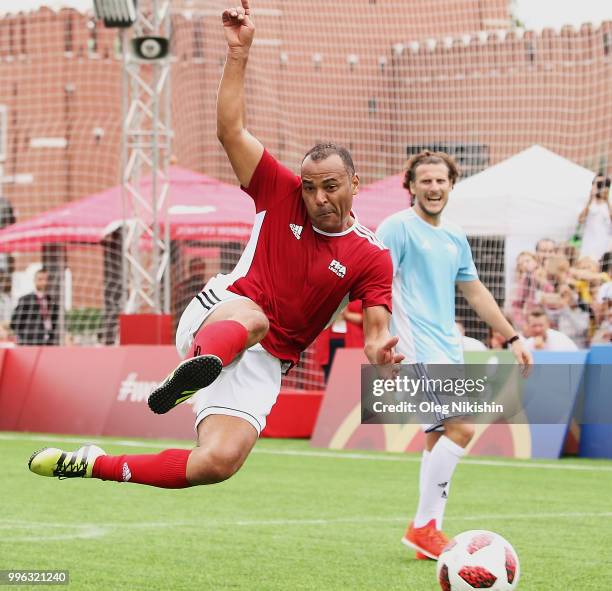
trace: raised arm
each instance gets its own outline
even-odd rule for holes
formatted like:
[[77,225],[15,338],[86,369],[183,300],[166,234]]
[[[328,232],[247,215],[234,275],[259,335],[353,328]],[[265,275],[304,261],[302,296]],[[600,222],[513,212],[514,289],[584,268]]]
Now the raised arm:
[[579,215],[578,222],[578,223],[582,225],[585,221],[589,210],[589,208],[593,200],[593,195],[591,194],[587,203]]
[[241,0],[242,6],[226,9],[222,15],[224,32],[228,47],[226,60],[217,96],[217,135],[227,154],[233,169],[241,185],[247,187],[260,160],[264,149],[262,144],[245,128],[245,76],[249,53],[255,30],[254,25],[250,17],[250,0]]

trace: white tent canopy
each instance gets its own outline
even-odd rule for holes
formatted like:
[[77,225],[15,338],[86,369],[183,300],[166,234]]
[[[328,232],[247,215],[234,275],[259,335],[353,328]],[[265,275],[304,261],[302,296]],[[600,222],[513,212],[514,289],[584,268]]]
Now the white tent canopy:
[[545,237],[560,241],[568,240],[575,231],[579,214],[588,201],[594,172],[578,165],[537,144],[481,172],[458,183],[451,194],[444,215],[446,220],[459,224],[469,236],[505,236],[505,283],[507,295],[512,284],[517,255],[523,250],[534,250],[537,240]]
[[578,215],[587,202],[594,173],[538,145],[535,145],[458,183],[451,195],[444,215],[446,219],[462,226],[468,235],[522,235],[537,238],[548,236],[557,240],[567,240],[575,230]]

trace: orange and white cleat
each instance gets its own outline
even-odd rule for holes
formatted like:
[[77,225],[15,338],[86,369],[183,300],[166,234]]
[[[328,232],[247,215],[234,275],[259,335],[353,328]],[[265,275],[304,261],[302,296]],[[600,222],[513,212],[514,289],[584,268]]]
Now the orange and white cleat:
[[417,551],[416,559],[428,559],[437,560],[442,551],[449,541],[445,534],[440,530],[436,529],[435,519],[431,519],[425,526],[419,528],[415,528],[413,522],[411,522],[401,541],[406,546],[413,548]]

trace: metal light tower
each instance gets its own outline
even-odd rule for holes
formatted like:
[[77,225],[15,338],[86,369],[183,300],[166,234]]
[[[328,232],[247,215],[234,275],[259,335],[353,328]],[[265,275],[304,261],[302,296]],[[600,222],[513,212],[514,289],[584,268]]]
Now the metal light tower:
[[170,305],[170,279],[169,274],[170,248],[168,217],[169,180],[168,172],[172,138],[170,104],[170,59],[168,50],[170,29],[170,0],[150,0],[136,5],[136,0],[95,0],[94,5],[97,17],[103,19],[106,26],[121,28],[123,66],[121,167],[124,216],[123,249],[123,310],[127,313],[147,312],[168,314]]

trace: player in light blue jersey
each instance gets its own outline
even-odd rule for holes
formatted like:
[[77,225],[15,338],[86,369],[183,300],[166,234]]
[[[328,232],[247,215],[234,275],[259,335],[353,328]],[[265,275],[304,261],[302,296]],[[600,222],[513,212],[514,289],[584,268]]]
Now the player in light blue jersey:
[[[404,355],[407,363],[428,364],[459,364],[463,362],[461,337],[455,324],[455,284],[483,321],[503,335],[525,373],[532,364],[532,357],[504,316],[492,295],[479,279],[465,233],[459,226],[442,221],[441,216],[459,172],[454,160],[445,153],[424,151],[408,160],[403,184],[413,197],[415,206],[386,218],[376,232],[391,252],[394,270],[392,332],[399,336],[398,352]],[[402,539],[403,543],[417,550],[417,558],[437,558],[448,540],[441,530],[452,475],[474,433],[474,427],[455,418],[442,416],[437,423],[424,426],[426,437],[420,473],[419,502],[416,514]]]

